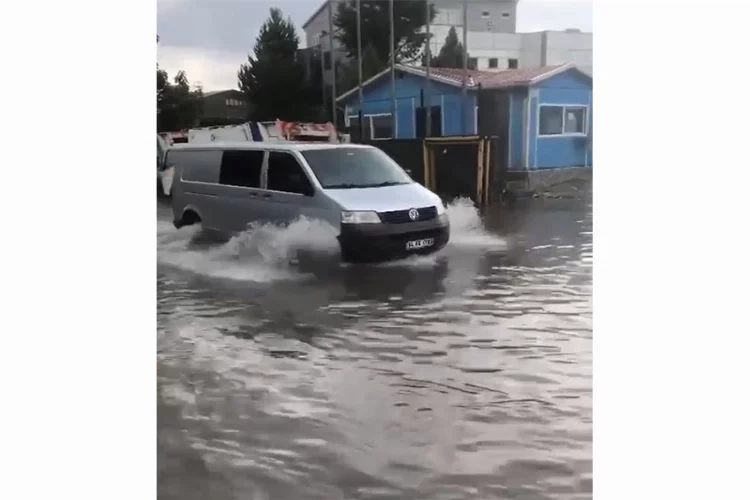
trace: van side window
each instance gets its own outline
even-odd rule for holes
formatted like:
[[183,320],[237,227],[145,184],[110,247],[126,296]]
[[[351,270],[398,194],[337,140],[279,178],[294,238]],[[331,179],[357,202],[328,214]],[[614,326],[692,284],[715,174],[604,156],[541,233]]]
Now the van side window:
[[276,191],[300,194],[308,194],[312,192],[312,186],[307,176],[298,161],[292,154],[273,151],[269,153],[267,181],[267,189]]
[[179,169],[180,175],[183,181],[192,182],[210,183],[214,184],[218,182],[218,162],[221,153],[216,151],[210,151],[170,150],[167,154],[163,168],[171,167],[173,166]]
[[263,159],[263,151],[257,150],[229,150],[223,152],[220,171],[219,184],[226,185],[251,188],[259,188]]

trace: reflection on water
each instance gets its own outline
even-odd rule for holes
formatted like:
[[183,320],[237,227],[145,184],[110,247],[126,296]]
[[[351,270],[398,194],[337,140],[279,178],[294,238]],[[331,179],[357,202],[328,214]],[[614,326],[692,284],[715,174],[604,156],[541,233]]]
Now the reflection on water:
[[493,210],[480,222],[472,208],[457,202],[449,211],[453,228],[451,245],[437,256],[379,266],[330,266],[316,273],[303,273],[288,264],[288,250],[310,233],[302,228],[264,228],[224,245],[193,249],[187,230],[174,231],[165,215],[159,224],[158,323],[159,498],[191,499],[476,498],[589,498],[591,489],[591,202],[552,199],[511,210]]

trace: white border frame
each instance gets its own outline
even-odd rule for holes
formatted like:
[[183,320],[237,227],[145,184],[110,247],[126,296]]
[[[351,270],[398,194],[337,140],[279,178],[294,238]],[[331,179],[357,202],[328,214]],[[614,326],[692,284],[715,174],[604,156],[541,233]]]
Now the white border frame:
[[[587,103],[583,104],[576,104],[568,103],[564,104],[556,103],[538,103],[536,113],[537,123],[536,134],[537,138],[550,138],[573,137],[584,137],[588,135],[586,131],[588,130],[589,112],[590,107]],[[559,107],[563,108],[563,122],[562,127],[563,133],[559,134],[541,134],[540,130],[541,122],[540,120],[541,108],[546,106],[547,107]],[[581,108],[585,110],[584,124],[583,128],[584,132],[578,133],[565,133],[566,108],[572,108],[570,107]]]

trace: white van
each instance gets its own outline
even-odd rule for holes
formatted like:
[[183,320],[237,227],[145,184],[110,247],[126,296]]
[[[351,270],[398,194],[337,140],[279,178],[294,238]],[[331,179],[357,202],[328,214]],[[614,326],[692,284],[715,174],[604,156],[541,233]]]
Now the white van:
[[444,205],[438,196],[416,182],[396,163],[379,149],[367,145],[339,144],[239,142],[177,145],[169,149],[165,160],[166,168],[174,171],[171,189],[175,227],[201,223],[203,228],[228,235],[245,230],[253,222],[289,223],[301,217],[326,221],[338,237],[345,261],[380,261],[436,252],[448,244],[450,229]]

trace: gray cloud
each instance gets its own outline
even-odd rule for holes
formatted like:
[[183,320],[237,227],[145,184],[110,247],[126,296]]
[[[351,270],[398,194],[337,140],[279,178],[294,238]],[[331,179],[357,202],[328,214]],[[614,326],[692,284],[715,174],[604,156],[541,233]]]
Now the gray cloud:
[[[191,81],[201,81],[207,90],[222,88],[234,88],[236,84],[236,71],[252,50],[260,27],[267,17],[271,7],[278,7],[294,22],[300,32],[300,39],[304,46],[304,37],[300,28],[320,5],[323,0],[157,0],[157,32],[160,36],[159,53],[159,62],[171,75],[180,69],[185,69]],[[570,28],[592,31],[592,0],[521,0],[518,7],[518,31],[560,30]]]
[[241,51],[251,52],[260,27],[268,17],[270,8],[277,7],[290,17],[301,32],[301,26],[314,11],[318,2],[313,0],[158,0],[157,32],[163,44],[168,46],[212,50]]

